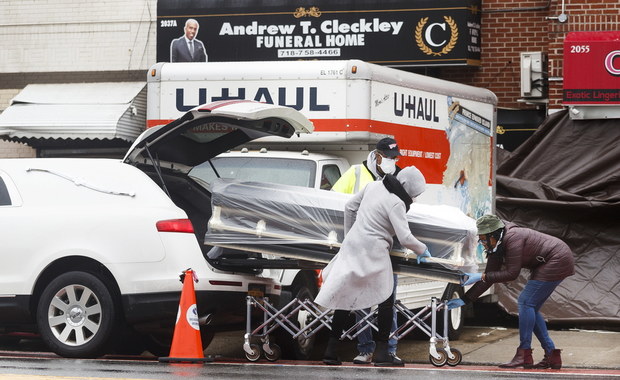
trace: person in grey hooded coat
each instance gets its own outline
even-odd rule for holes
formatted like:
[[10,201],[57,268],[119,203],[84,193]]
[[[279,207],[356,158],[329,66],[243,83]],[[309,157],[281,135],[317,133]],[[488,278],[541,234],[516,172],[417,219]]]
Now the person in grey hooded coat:
[[322,272],[323,284],[315,300],[318,305],[335,310],[332,322],[332,329],[323,360],[325,364],[337,365],[342,364],[335,352],[349,311],[362,309],[378,305],[378,324],[379,330],[376,338],[377,346],[374,366],[384,366],[405,365],[402,361],[389,355],[387,343],[392,322],[392,311],[394,300],[392,294],[394,284],[392,266],[389,254],[393,244],[393,236],[397,237],[401,245],[412,250],[419,256],[426,252],[428,247],[413,236],[409,228],[406,215],[413,200],[425,190],[425,178],[416,167],[407,167],[399,172],[397,176],[388,175],[381,181],[371,183],[349,200],[345,206],[345,237],[338,253]]

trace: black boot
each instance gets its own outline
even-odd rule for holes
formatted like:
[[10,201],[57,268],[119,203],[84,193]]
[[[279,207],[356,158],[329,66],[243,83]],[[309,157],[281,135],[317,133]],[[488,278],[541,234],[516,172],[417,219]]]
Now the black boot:
[[374,366],[382,367],[395,366],[404,366],[404,362],[399,358],[395,355],[390,354],[388,351],[388,341],[376,341],[376,347],[374,357]]
[[339,339],[334,337],[330,337],[328,343],[326,350],[323,357],[323,363],[327,365],[341,365],[342,363],[337,354],[337,349],[339,345]]

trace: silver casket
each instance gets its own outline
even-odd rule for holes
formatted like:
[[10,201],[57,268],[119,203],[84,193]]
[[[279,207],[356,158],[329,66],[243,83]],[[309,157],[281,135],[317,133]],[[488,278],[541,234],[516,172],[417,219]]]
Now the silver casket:
[[[344,207],[352,195],[310,188],[223,179],[217,179],[211,184],[212,198],[212,215],[205,238],[205,244],[221,248],[210,251],[209,257],[214,258],[221,253],[223,248],[255,252],[272,257],[280,257],[327,264],[338,251],[343,239]],[[463,272],[477,272],[476,256],[477,238],[475,221],[453,206],[436,206],[413,203],[407,217],[412,233],[429,247],[432,257],[427,263],[417,264],[415,253],[400,246],[396,240],[391,255],[394,271],[399,274],[458,283]]]

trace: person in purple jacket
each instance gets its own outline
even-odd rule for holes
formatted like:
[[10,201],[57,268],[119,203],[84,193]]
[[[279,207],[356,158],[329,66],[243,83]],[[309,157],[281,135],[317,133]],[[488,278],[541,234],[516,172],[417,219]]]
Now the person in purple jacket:
[[[513,359],[509,362],[498,366],[504,368],[547,368],[560,369],[562,364],[560,350],[556,348],[549,335],[545,320],[539,310],[562,280],[574,274],[574,257],[567,244],[557,238],[531,229],[520,227],[512,223],[502,221],[496,215],[484,215],[477,220],[479,241],[484,247],[488,259],[484,273],[466,273],[462,286],[473,285],[465,294],[464,299],[455,299],[448,301],[448,308],[452,309],[474,301],[494,283],[510,282],[518,277],[522,268],[530,269],[531,275],[518,299],[519,326],[520,344]],[[533,334],[538,338],[544,351],[544,358],[537,364],[533,363],[531,343]]]

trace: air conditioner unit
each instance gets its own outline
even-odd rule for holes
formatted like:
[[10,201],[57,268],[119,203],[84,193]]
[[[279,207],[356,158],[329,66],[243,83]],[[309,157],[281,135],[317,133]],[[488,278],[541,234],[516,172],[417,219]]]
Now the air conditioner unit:
[[520,71],[521,87],[520,95],[524,98],[542,98],[547,97],[547,90],[548,86],[547,81],[547,58],[546,53],[540,52],[520,52]]

